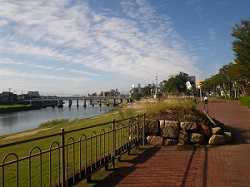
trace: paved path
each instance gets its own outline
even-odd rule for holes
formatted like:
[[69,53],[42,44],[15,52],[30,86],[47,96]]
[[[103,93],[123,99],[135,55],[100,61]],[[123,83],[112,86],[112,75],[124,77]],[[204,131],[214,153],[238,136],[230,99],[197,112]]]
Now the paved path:
[[[126,163],[124,167],[118,169],[101,183],[95,186],[150,186],[172,186],[188,186],[207,187],[220,186],[245,187],[250,186],[250,109],[239,104],[239,101],[211,101],[206,106],[211,117],[214,118],[223,123],[230,128],[234,134],[234,142],[232,145],[216,146],[202,146],[198,147],[188,146],[172,146],[152,147],[147,149],[130,162]],[[204,109],[204,105],[200,104],[196,107],[203,111]]]

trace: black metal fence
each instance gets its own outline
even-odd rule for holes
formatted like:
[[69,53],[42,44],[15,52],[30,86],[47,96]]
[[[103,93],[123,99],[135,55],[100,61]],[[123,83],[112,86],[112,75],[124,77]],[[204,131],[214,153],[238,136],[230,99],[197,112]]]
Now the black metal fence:
[[[130,154],[130,150],[134,148],[138,148],[139,144],[144,144],[145,140],[145,115],[138,116],[120,120],[113,120],[109,122],[92,126],[69,131],[65,131],[63,127],[59,133],[21,141],[2,145],[0,145],[0,149],[2,157],[2,161],[0,164],[0,186],[4,187],[15,186],[63,186],[61,187],[71,186],[83,180],[91,181],[91,175],[102,168],[108,169],[108,164],[115,168],[115,159],[120,159],[122,155],[126,153]],[[99,127],[101,130],[98,134],[94,129]],[[26,150],[28,151],[14,151],[18,149]]]

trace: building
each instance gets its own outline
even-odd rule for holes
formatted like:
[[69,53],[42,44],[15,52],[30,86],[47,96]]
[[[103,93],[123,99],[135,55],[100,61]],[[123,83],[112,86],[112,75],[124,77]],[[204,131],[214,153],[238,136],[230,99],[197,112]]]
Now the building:
[[0,103],[3,104],[16,104],[18,102],[17,95],[18,94],[15,94],[9,91],[5,91],[7,92],[2,92],[0,95]]
[[40,95],[38,91],[28,91],[27,96],[28,96],[32,98],[40,97]]

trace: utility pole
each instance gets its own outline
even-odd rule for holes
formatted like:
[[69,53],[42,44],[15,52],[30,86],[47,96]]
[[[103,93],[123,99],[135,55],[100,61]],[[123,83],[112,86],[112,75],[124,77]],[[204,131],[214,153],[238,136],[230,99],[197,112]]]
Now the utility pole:
[[157,76],[155,76],[156,80],[156,86],[155,91],[155,95],[157,95],[157,90],[158,92],[157,87]]
[[202,96],[201,83],[199,83],[200,95],[200,99],[202,104]]
[[8,100],[8,104],[10,104],[10,94],[11,88],[9,88]]

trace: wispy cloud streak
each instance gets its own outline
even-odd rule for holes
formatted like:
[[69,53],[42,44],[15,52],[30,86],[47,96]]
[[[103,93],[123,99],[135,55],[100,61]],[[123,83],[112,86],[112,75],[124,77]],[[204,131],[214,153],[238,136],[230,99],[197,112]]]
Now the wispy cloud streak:
[[[115,2],[123,12],[115,11],[111,14],[105,7],[101,9],[93,6],[91,2],[85,1],[79,1],[73,2],[69,0],[47,1],[39,1],[35,0],[25,1],[15,1],[1,0],[0,13],[0,23],[1,31],[0,48],[8,59],[12,54],[16,57],[21,56],[23,60],[17,61],[13,60],[7,61],[0,60],[0,64],[7,63],[18,66],[23,65],[30,68],[37,68],[68,72],[65,76],[66,78],[71,73],[75,73],[81,75],[95,77],[101,76],[100,72],[119,73],[121,76],[130,77],[136,80],[146,82],[156,75],[164,77],[179,71],[185,71],[188,73],[199,74],[200,70],[195,65],[197,58],[193,53],[189,53],[192,49],[185,44],[185,42],[172,26],[171,18],[165,15],[159,15],[154,8],[148,2],[143,0]],[[40,79],[55,78],[56,76],[40,75]],[[36,63],[27,63],[31,59]],[[210,34],[212,38],[212,30]]]

